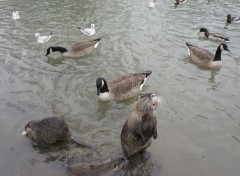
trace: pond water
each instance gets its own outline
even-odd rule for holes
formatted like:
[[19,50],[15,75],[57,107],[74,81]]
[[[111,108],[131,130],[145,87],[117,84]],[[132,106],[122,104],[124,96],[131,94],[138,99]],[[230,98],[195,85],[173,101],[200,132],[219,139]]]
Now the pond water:
[[[239,25],[226,25],[225,20],[228,13],[239,16],[240,5],[239,0],[189,0],[184,4],[175,7],[173,0],[157,0],[155,9],[148,8],[148,0],[141,1],[131,0],[67,0],[43,0],[39,1],[25,0],[0,0],[0,7],[1,11],[0,18],[1,22],[0,29],[0,89],[0,175],[10,176],[28,176],[32,175],[45,176],[67,176],[65,165],[68,157],[72,162],[78,161],[83,162],[99,161],[122,156],[120,141],[120,135],[122,127],[134,106],[134,100],[104,103],[98,101],[95,84],[96,78],[103,77],[108,80],[121,75],[147,70],[151,70],[152,74],[145,84],[143,92],[152,92],[167,99],[165,105],[161,106],[156,110],[158,125],[158,137],[148,150],[149,159],[133,169],[133,175],[156,176],[238,176],[240,172],[240,61],[240,41]],[[61,150],[55,147],[43,150],[33,145],[31,141],[21,135],[22,130],[28,121],[51,116],[62,116],[69,125],[73,135],[97,147],[99,155],[85,149],[78,148],[71,144],[67,144]],[[197,34],[201,27],[207,27],[209,31],[223,33],[230,37],[231,41],[228,46],[232,53],[222,52],[223,68],[215,72],[202,69],[188,62],[188,56],[185,41],[198,45],[215,53],[219,43],[199,38]],[[46,51],[49,46],[62,46],[67,48],[80,41],[97,38],[102,37],[99,47],[90,55],[77,59],[62,58],[61,53],[55,53],[49,57],[45,57]],[[90,37],[86,36],[79,31],[78,26],[89,26],[93,22],[96,27],[96,34]],[[53,36],[49,42],[42,44],[36,43],[35,33],[48,34],[52,30]],[[18,10],[21,18],[17,20],[11,19],[11,11],[14,7]]]

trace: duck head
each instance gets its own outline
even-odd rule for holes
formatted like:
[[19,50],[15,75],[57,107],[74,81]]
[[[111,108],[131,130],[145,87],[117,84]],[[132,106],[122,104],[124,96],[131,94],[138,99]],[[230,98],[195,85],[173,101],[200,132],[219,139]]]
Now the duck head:
[[95,25],[93,24],[91,24],[91,28],[95,28]]
[[227,17],[227,19],[231,19],[231,14],[228,14]]
[[231,17],[232,19],[231,14],[228,14],[227,17],[227,22],[230,23],[231,23]]
[[202,32],[207,32],[209,31],[205,28],[201,28],[199,32],[199,33]]
[[200,29],[198,33],[199,37],[201,33],[204,33],[204,35],[208,35],[208,30],[205,28],[200,28]]

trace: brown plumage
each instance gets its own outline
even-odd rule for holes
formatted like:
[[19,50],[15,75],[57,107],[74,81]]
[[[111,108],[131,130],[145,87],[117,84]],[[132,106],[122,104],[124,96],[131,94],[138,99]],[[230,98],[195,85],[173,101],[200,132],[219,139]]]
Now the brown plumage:
[[97,49],[98,44],[101,39],[102,38],[96,38],[98,39],[91,40],[80,42],[74,45],[69,49],[67,49],[63,47],[58,46],[54,47],[49,47],[45,56],[46,56],[53,52],[57,51],[61,52],[64,57],[81,57],[89,54],[93,52],[96,47]]
[[221,54],[222,50],[230,51],[225,43],[220,44],[217,49],[215,55],[207,50],[192,44],[186,43],[186,44],[188,48],[188,53],[190,57],[190,61],[194,62],[193,63],[205,68],[210,69],[220,69],[222,66]]
[[141,90],[147,79],[150,75],[152,71],[145,71],[147,72],[128,74],[130,75],[125,75],[118,77],[114,79],[108,84],[104,78],[98,78],[96,81],[97,93],[99,97],[100,100],[105,101],[115,100],[120,101],[118,100],[123,100],[136,96]]

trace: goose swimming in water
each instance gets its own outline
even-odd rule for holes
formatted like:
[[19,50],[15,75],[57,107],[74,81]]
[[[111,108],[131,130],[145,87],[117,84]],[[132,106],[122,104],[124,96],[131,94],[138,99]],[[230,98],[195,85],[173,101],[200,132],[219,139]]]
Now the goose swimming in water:
[[20,15],[19,15],[18,11],[15,10],[15,7],[12,13],[12,19],[16,20],[19,19],[20,19]]
[[221,54],[222,50],[230,51],[225,43],[220,44],[217,49],[215,55],[207,50],[194,45],[190,44],[186,42],[186,44],[188,48],[188,52],[190,57],[190,61],[191,61],[196,64],[205,68],[210,69],[220,69],[222,66]]
[[49,47],[45,56],[48,56],[50,53],[58,51],[61,52],[64,57],[79,57],[87,55],[93,52],[96,47],[97,49],[98,44],[101,39],[102,38],[96,38],[98,39],[91,40],[80,42],[76,44],[69,49],[67,49],[63,47],[58,46],[54,47]]
[[232,17],[231,14],[228,14],[227,17],[227,23],[240,23],[240,17]]
[[201,28],[198,34],[202,33],[202,32],[204,33],[204,37],[209,38],[207,39],[223,42],[229,42],[229,37],[223,35],[218,33],[209,33],[207,29],[205,28]]
[[149,5],[150,8],[154,8],[155,6],[156,0],[150,0]]
[[137,95],[141,90],[147,79],[151,74],[153,72],[149,71],[145,71],[145,72],[129,74],[130,75],[125,75],[118,77],[114,79],[108,84],[104,78],[99,78],[96,80],[97,94],[100,100],[103,101],[117,100],[118,101],[128,99],[133,97]]
[[48,41],[49,41],[52,36],[52,32],[47,36],[40,36],[40,34],[39,33],[35,33],[35,37],[37,37],[37,42],[40,43],[44,43]]
[[186,2],[188,0],[175,0],[175,5],[178,5]]
[[82,33],[88,36],[91,36],[95,34],[95,25],[93,24],[91,24],[91,28],[84,28],[78,27]]

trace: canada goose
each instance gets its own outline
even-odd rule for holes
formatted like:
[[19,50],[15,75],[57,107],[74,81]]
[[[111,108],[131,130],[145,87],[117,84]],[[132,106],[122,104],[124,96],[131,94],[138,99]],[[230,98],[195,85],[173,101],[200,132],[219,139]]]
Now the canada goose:
[[49,47],[45,56],[46,56],[53,52],[57,51],[61,52],[64,57],[79,57],[87,55],[93,52],[94,48],[97,48],[98,44],[101,39],[102,38],[96,38],[98,39],[91,40],[80,42],[76,44],[73,46],[68,50],[66,48],[58,46],[54,47]]
[[228,14],[227,17],[227,23],[240,23],[240,17],[232,17],[231,14]]
[[91,28],[84,28],[78,27],[82,33],[88,36],[91,36],[95,34],[95,25],[93,24],[91,24]]
[[150,8],[154,8],[155,6],[156,0],[150,0],[149,2],[149,6]]
[[12,13],[12,19],[16,20],[19,19],[20,19],[20,15],[19,15],[18,11],[15,10],[15,7]]
[[202,32],[204,33],[204,37],[205,37],[212,40],[223,42],[229,42],[229,37],[223,35],[218,33],[209,33],[207,29],[205,28],[201,28],[198,34],[200,34]]
[[175,0],[175,5],[178,5],[186,2],[188,0]]
[[130,75],[125,75],[118,77],[114,79],[108,84],[104,78],[99,78],[96,80],[97,94],[98,95],[100,100],[103,101],[117,100],[122,100],[130,98],[136,96],[141,90],[147,79],[151,74],[153,72],[149,71],[145,71],[145,72],[129,74]]
[[215,55],[207,50],[206,50],[194,45],[192,45],[186,42],[186,44],[188,48],[188,52],[190,57],[190,61],[191,61],[196,64],[200,66],[204,67],[208,69],[220,69],[222,65],[221,56],[221,51],[224,50],[231,52],[230,51],[225,43],[220,44],[217,49]]
[[48,39],[49,41],[52,36],[52,32],[47,36],[40,36],[40,34],[39,33],[35,33],[35,37],[37,37],[37,42],[40,43],[44,43],[48,41]]

